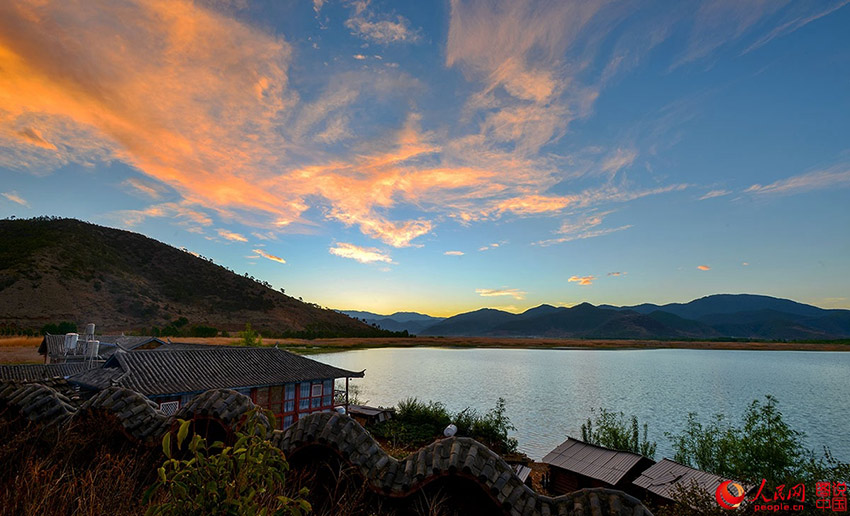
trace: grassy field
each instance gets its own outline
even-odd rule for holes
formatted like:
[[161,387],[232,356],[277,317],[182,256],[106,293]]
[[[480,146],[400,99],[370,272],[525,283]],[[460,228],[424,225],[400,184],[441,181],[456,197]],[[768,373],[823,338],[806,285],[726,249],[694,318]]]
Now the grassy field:
[[[610,340],[595,339],[511,339],[465,337],[418,337],[414,338],[347,338],[307,340],[301,339],[263,339],[263,346],[276,346],[301,354],[311,354],[359,349],[399,347],[493,348],[534,349],[701,349],[815,351],[850,351],[850,345],[844,343],[725,342],[703,341]],[[43,358],[36,351],[42,338],[28,337],[1,337],[0,342],[0,363],[43,363]],[[174,338],[175,341],[227,346],[240,345],[240,339],[235,337],[193,338]]]

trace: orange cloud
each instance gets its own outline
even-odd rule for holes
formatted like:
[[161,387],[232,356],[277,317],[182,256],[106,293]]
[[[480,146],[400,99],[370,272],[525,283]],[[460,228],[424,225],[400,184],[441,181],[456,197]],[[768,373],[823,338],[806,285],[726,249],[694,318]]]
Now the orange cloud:
[[10,192],[3,192],[1,195],[10,201],[18,204],[22,206],[29,207],[29,203],[24,199],[18,195],[16,191],[12,191]]
[[260,256],[273,261],[283,264],[287,263],[283,258],[270,254],[266,252],[261,249],[253,249],[253,252]]
[[212,219],[205,213],[189,207],[185,202],[181,203],[176,203],[172,202],[153,205],[143,210],[125,210],[115,213],[124,225],[132,227],[136,225],[148,218],[162,218],[167,217],[179,220],[185,224],[193,224],[197,226],[208,226],[212,224]]
[[141,180],[137,178],[130,178],[121,183],[154,199],[160,199],[163,189],[161,185]]
[[562,197],[535,195],[528,195],[528,196],[512,198],[501,202],[497,208],[499,212],[504,212],[509,211],[518,214],[538,214],[550,212],[555,212],[563,209],[571,203],[572,199],[568,197]]
[[462,256],[465,254],[461,251],[447,251],[443,253],[445,254],[443,255],[452,256]]
[[524,299],[527,292],[522,291],[515,288],[504,288],[502,289],[476,289],[475,292],[483,297],[487,297],[510,296],[518,300]]
[[231,241],[244,242],[248,242],[247,238],[242,235],[241,234],[224,229],[218,229],[217,232],[221,237]]
[[[358,228],[364,234],[396,247],[415,245],[415,240],[432,232],[438,221],[450,218],[465,223],[508,215],[540,215],[599,202],[628,200],[639,194],[625,190],[604,190],[564,198],[544,193],[564,179],[553,159],[529,156],[563,133],[568,121],[590,110],[596,91],[571,84],[558,57],[599,7],[568,4],[546,12],[506,1],[503,16],[483,3],[453,2],[446,61],[483,82],[482,90],[470,102],[470,109],[482,111],[480,131],[450,139],[440,132],[423,132],[414,112],[395,133],[386,130],[378,140],[352,148],[351,154],[329,155],[322,146],[352,138],[357,120],[350,112],[362,91],[398,91],[417,82],[398,71],[374,73],[353,87],[348,75],[313,103],[301,103],[288,78],[293,49],[284,39],[211,8],[209,3],[180,0],[129,0],[120,4],[103,0],[45,0],[31,3],[0,3],[0,149],[0,166],[50,171],[72,162],[90,164],[119,159],[146,174],[153,182],[127,184],[155,198],[156,183],[167,185],[183,198],[180,202],[116,213],[131,225],[147,217],[178,216],[197,231],[213,222],[200,206],[227,219],[266,231],[298,231],[313,224],[304,214],[313,207],[327,219]],[[373,41],[409,41],[417,37],[407,24],[370,15],[367,3],[355,8],[351,30]],[[420,214],[397,217],[402,210]]]
[[567,282],[577,282],[579,285],[586,286],[592,285],[592,282],[598,278],[592,275],[588,276],[579,277],[574,275],[569,278]]
[[368,248],[362,247],[349,243],[339,243],[329,249],[329,252],[334,255],[355,260],[362,263],[372,263],[376,262],[393,263],[391,257],[387,254],[375,248]]
[[711,269],[711,267],[706,265],[700,265],[696,268],[702,271],[707,271]]

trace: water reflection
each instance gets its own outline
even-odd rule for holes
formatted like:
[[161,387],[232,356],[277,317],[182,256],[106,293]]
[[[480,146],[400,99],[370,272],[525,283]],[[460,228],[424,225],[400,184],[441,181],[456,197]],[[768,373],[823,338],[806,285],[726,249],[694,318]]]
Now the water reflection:
[[499,396],[506,398],[508,414],[517,429],[520,450],[538,460],[568,436],[580,436],[580,425],[598,406],[639,416],[640,421],[649,423],[650,438],[658,442],[658,456],[672,456],[672,449],[663,432],[680,432],[689,412],[697,412],[703,419],[720,412],[736,421],[752,400],[770,393],[777,397],[787,422],[794,428],[806,432],[808,446],[818,451],[826,444],[839,459],[850,460],[850,439],[846,423],[850,405],[847,393],[850,386],[850,353],[695,350],[534,350],[496,349],[393,348],[351,351],[313,356],[318,360],[350,370],[366,369],[366,378],[353,381],[361,388],[361,397],[373,405],[391,406],[408,396],[443,402],[453,412],[470,406],[482,412],[492,408]]

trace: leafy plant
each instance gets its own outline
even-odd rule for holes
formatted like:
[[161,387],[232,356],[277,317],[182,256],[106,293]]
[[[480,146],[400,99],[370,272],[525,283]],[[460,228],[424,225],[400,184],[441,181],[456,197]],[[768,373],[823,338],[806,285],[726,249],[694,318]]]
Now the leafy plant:
[[790,427],[783,419],[775,397],[767,394],[765,403],[755,399],[747,408],[740,426],[736,426],[720,415],[704,426],[699,422],[695,413],[689,414],[686,429],[679,435],[666,434],[673,442],[676,461],[729,478],[757,484],[766,479],[769,486],[775,486],[788,482],[794,483],[838,479],[850,472],[850,466],[835,459],[827,448],[823,457],[818,459],[805,445],[805,434]]
[[612,412],[600,407],[600,411],[594,420],[588,419],[581,427],[582,440],[589,443],[614,449],[632,452],[650,458],[654,458],[657,446],[656,442],[648,440],[648,426],[645,422],[642,428],[642,437],[637,417],[633,415],[628,423],[623,412]]
[[143,500],[146,504],[153,500],[146,515],[192,515],[196,514],[243,515],[287,515],[298,516],[311,512],[311,505],[304,499],[308,490],[302,489],[294,499],[284,495],[285,480],[284,475],[289,466],[282,452],[267,439],[267,427],[255,423],[262,410],[254,409],[248,416],[248,422],[236,436],[236,441],[231,447],[217,441],[209,445],[202,436],[195,434],[186,442],[192,422],[181,420],[176,436],[176,447],[172,447],[172,433],[168,433],[163,437],[162,446],[167,459],[157,471],[159,480],[146,491]]
[[262,336],[257,332],[253,330],[250,323],[246,323],[244,332],[239,332],[239,336],[242,340],[242,344],[245,346],[262,346]]

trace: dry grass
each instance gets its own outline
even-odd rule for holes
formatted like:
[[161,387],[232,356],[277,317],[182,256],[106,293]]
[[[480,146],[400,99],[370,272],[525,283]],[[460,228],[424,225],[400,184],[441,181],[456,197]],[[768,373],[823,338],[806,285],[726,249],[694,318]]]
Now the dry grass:
[[44,360],[42,356],[38,354],[37,349],[41,341],[41,337],[2,337],[0,340],[0,363],[43,363]]
[[11,347],[18,347],[23,348],[30,347],[37,348],[40,344],[42,340],[42,337],[28,337],[17,336],[13,337],[0,337],[0,348]]
[[[301,354],[310,354],[358,349],[410,347],[472,348],[541,349],[691,349],[799,351],[850,351],[850,345],[839,343],[732,342],[583,339],[554,339],[463,337],[418,337],[414,338],[345,338],[308,340],[304,339],[263,339],[263,346],[276,346]],[[43,363],[43,358],[37,352],[41,337],[2,337],[0,341],[0,363]],[[239,345],[241,340],[236,337],[217,337],[211,338],[175,337],[173,341],[228,346]]]

